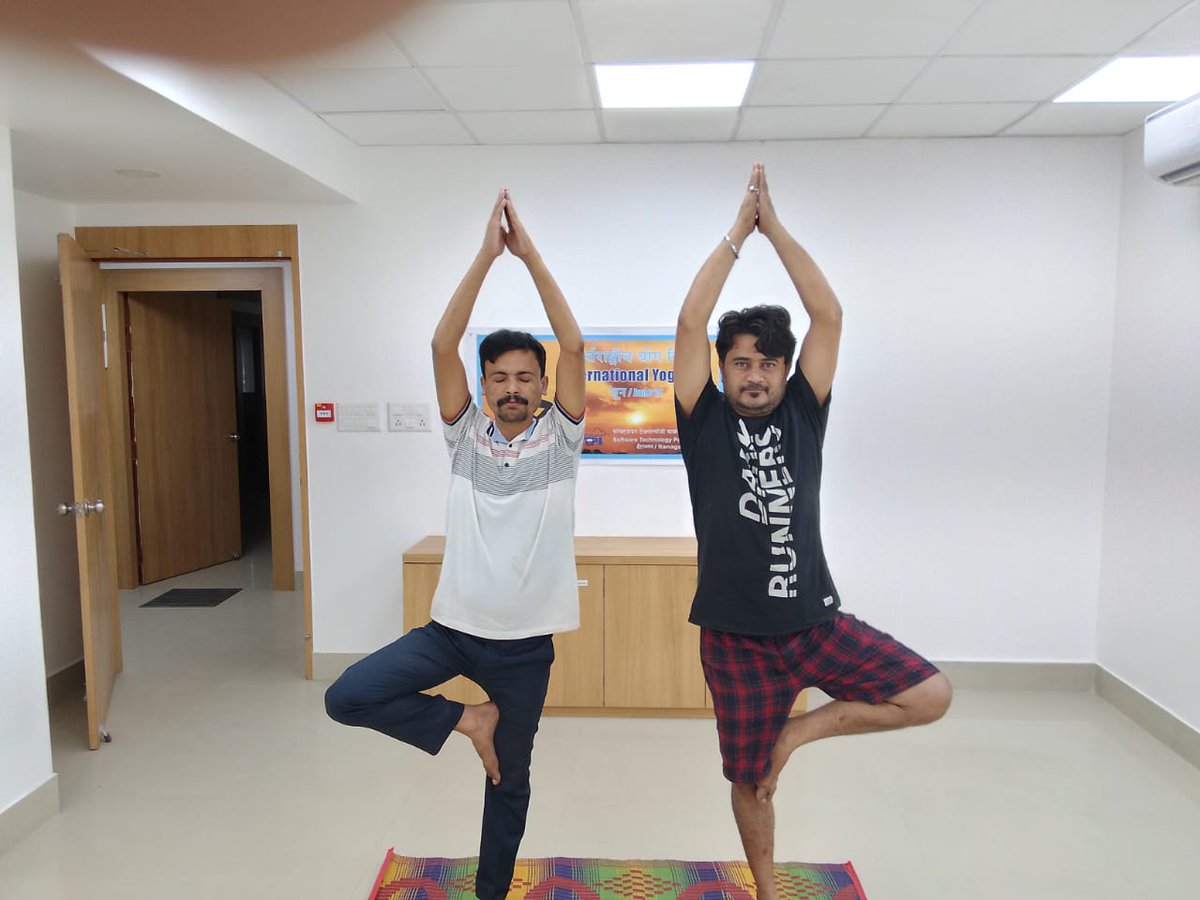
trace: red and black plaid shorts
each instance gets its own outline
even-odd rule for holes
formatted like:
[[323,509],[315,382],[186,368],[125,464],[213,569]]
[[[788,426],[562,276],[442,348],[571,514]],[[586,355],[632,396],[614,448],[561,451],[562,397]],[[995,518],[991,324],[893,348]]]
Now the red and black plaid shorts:
[[769,772],[771,751],[801,690],[815,686],[837,700],[881,703],[939,673],[937,667],[890,636],[850,615],[838,612],[835,619],[789,635],[775,636],[744,635],[701,628],[701,659],[707,683],[712,694],[725,778],[735,784],[756,784]]

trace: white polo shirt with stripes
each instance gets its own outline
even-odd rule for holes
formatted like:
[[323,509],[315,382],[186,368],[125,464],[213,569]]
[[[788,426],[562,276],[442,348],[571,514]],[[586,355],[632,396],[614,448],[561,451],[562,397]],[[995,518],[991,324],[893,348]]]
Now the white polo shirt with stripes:
[[526,432],[509,442],[475,403],[470,401],[452,422],[442,422],[451,464],[451,482],[448,496],[445,551],[439,583],[432,602],[431,618],[443,625],[478,637],[508,640],[573,630],[579,627],[578,587],[574,551],[574,492],[584,433],[584,420],[574,420],[555,402]]

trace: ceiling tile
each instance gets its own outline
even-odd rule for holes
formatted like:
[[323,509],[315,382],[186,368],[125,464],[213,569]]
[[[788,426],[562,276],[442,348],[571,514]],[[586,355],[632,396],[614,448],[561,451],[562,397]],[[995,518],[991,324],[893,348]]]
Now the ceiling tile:
[[451,113],[443,112],[384,112],[380,113],[335,113],[322,116],[324,120],[351,140],[362,146],[387,145],[425,145],[472,144],[476,142]]
[[279,71],[310,68],[330,69],[379,68],[402,68],[410,65],[408,58],[386,31],[380,30],[371,33],[356,41],[333,48],[321,53],[289,59],[285,65],[265,67],[262,71]]
[[1169,18],[1124,51],[1125,55],[1191,55],[1200,53],[1200,0],[1196,0]]
[[666,110],[604,110],[603,118],[607,140],[611,142],[723,142],[731,139],[737,120],[737,109],[670,109]]
[[892,106],[871,129],[869,137],[947,137],[988,136],[997,133],[1033,108],[1033,104],[1015,103],[983,103],[979,104],[921,104]]
[[782,59],[917,56],[933,56],[977,8],[979,0],[810,0],[786,0],[767,52],[767,58]]
[[567,110],[548,112],[486,112],[464,113],[462,118],[467,127],[485,144],[566,144],[599,142],[600,134],[595,112],[588,110]]
[[335,112],[443,109],[443,103],[414,69],[345,69],[329,70],[278,71],[269,73],[265,76],[310,109],[320,113]]
[[580,65],[583,61],[574,20],[567,0],[497,0],[493,2],[457,3],[443,1],[416,7],[389,31],[420,65],[438,67]]
[[1107,62],[1108,57],[955,57],[935,59],[915,80],[901,98],[903,103],[937,103],[958,102],[971,103],[1005,101],[1039,101],[1051,99]]
[[942,51],[947,55],[1030,54],[1111,54],[1119,51],[1182,5],[1180,0],[1021,0],[987,0],[980,10]]
[[1005,135],[1051,136],[1056,135],[1120,135],[1140,127],[1148,115],[1169,104],[1159,103],[1050,103],[1037,108],[1034,112],[1005,131]]
[[758,63],[745,103],[749,106],[768,106],[890,103],[896,98],[925,64],[924,59],[863,59],[858,60],[784,61],[767,61]]
[[850,138],[862,136],[870,125],[887,107],[883,105],[859,105],[853,106],[767,107],[746,108],[743,112],[736,139],[745,141],[766,140],[789,140],[831,138]]
[[740,0],[736,3],[718,0],[579,0],[579,7],[591,60],[596,63],[749,60],[758,56],[772,8],[772,0]]
[[594,105],[588,79],[588,70],[581,66],[569,67],[506,68],[502,67],[424,69],[427,76],[453,109],[470,111],[591,109]]

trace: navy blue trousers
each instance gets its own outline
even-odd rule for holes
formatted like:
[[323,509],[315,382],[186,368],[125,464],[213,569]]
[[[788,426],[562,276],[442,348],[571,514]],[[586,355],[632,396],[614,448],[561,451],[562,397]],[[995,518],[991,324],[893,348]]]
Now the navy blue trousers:
[[546,694],[554,651],[551,635],[515,640],[480,639],[432,622],[417,628],[348,668],[325,692],[326,709],[331,718],[343,724],[370,728],[436,755],[461,718],[464,704],[421,693],[460,673],[480,685],[499,709],[499,720],[493,737],[502,779],[497,787],[485,776],[485,798],[475,894],[482,900],[502,900],[508,893],[519,845],[524,833],[530,797],[530,760]]

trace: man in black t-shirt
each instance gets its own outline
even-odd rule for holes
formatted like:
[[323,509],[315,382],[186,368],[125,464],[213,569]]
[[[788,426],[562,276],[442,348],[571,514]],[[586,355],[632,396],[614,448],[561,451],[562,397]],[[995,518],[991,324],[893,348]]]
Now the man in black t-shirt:
[[[734,813],[760,900],[775,900],[773,798],[780,770],[797,747],[818,739],[925,724],[941,717],[951,702],[950,682],[932,664],[888,635],[840,611],[840,599],[826,563],[820,535],[819,495],[824,435],[841,334],[841,305],[817,265],[780,223],[769,197],[763,166],[756,164],[733,226],[699,270],[681,310],[676,333],[674,387],[681,448],[687,472],[698,544],[698,585],[689,620],[701,627],[701,660],[714,703],[725,777],[731,782]],[[707,327],[722,288],[745,241],[756,229],[771,242],[796,288],[810,322],[793,373],[788,372],[797,345],[786,308],[761,305],[721,316],[716,343],[724,394],[712,382]],[[800,689],[820,687],[834,702],[789,718]]]

